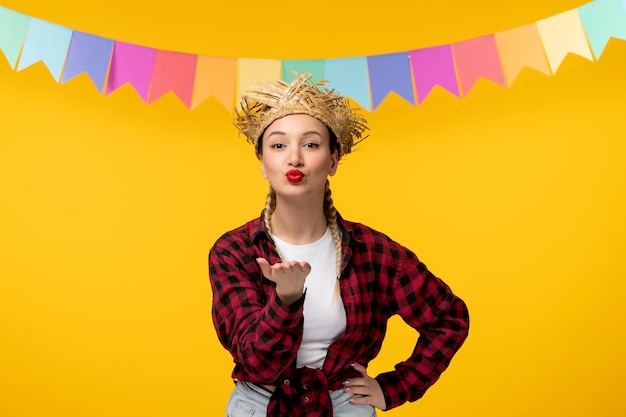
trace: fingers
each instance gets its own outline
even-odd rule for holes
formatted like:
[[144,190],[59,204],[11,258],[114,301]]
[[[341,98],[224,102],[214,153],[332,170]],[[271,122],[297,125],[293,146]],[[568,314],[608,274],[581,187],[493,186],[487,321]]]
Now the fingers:
[[257,264],[261,267],[262,272],[265,277],[269,277],[271,274],[271,267],[268,261],[264,258],[257,258],[256,260]]
[[367,368],[366,368],[360,364],[356,363],[352,363],[354,364],[350,365],[364,377],[368,377],[367,370]]
[[350,399],[350,402],[354,404],[369,404],[382,410],[386,410],[386,402],[381,388],[377,381],[369,376],[365,367],[356,363],[351,366],[363,376],[354,378],[344,381],[344,391],[356,395]]
[[308,262],[300,261],[290,261],[278,263],[271,265],[269,263],[265,258],[257,258],[256,261],[261,268],[263,275],[269,278],[275,273],[289,273],[291,272],[308,274],[312,268]]
[[289,305],[301,298],[304,288],[306,278],[310,272],[311,268],[309,263],[301,261],[293,261],[281,262],[271,265],[265,258],[257,258],[256,260],[264,276],[265,277],[276,284],[276,293],[283,303]]
[[272,266],[273,271],[296,272],[302,272],[308,274],[311,268],[307,262],[293,261],[278,263]]
[[[352,378],[346,381],[344,385],[352,387],[366,387],[368,383],[368,379],[372,379],[367,375],[367,368],[357,363],[353,363],[351,366],[357,371],[361,374],[361,377]],[[359,392],[359,394],[364,394],[363,392]]]

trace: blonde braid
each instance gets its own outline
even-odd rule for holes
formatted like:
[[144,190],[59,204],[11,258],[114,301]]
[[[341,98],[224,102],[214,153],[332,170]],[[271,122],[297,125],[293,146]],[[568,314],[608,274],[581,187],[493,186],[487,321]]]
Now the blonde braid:
[[[270,236],[272,236],[271,221],[271,217],[276,207],[276,194],[272,187],[270,186],[268,194],[266,198],[266,207],[264,213],[264,220],[266,228]],[[281,260],[285,261],[283,256],[276,245],[274,245],[276,251],[281,259]]]
[[329,181],[327,179],[325,193],[324,210],[328,225],[331,231],[331,235],[335,246],[336,274],[335,289],[335,301],[341,300],[340,282],[339,279],[341,275],[342,257],[342,240],[337,217],[337,213],[332,198]]
[[271,235],[271,224],[270,220],[276,206],[275,196],[275,192],[271,186],[270,187],[266,199],[266,207],[264,213],[264,220],[267,230]]
[[329,181],[327,179],[326,183],[324,207],[324,211],[328,225],[331,231],[332,238],[335,245],[336,265],[336,276],[339,280],[341,274],[342,256],[342,240],[337,218],[337,212],[333,205],[332,194]]

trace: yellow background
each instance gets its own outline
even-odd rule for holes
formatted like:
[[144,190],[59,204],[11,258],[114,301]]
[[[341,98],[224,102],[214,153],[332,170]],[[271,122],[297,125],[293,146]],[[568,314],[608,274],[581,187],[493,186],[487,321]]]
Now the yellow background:
[[[218,344],[211,322],[206,259],[208,249],[220,234],[260,214],[267,190],[251,148],[235,134],[230,113],[213,98],[190,113],[171,93],[148,107],[128,85],[108,96],[101,95],[84,74],[64,85],[57,85],[41,63],[17,73],[0,57],[0,417],[184,417],[221,416],[230,390],[231,357]],[[354,154],[344,160],[332,182],[335,203],[345,217],[377,228],[414,250],[433,272],[445,279],[469,305],[472,321],[470,336],[449,369],[423,399],[384,414],[391,416],[607,416],[626,416],[623,394],[626,365],[624,256],[626,224],[624,118],[626,86],[626,42],[612,39],[597,63],[570,55],[553,77],[526,69],[509,89],[481,80],[466,98],[458,99],[438,87],[421,106],[411,106],[393,93],[370,115],[371,135]],[[155,48],[221,56],[282,59],[342,57],[395,52],[449,43],[524,25],[582,5],[584,1],[497,2],[485,0],[442,2],[278,2],[142,1],[1,0],[2,5],[70,28]],[[372,373],[387,370],[410,353],[415,334],[394,318],[380,357],[370,367]]]

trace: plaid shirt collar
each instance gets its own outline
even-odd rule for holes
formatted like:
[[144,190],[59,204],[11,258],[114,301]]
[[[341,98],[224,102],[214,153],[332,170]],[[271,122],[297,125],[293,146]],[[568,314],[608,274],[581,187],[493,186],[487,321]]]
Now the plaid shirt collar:
[[[250,223],[248,231],[253,242],[257,243],[259,239],[267,239],[271,241],[271,236],[266,226],[264,219],[264,210],[258,219]],[[337,216],[340,229],[342,233],[343,242],[344,246],[349,246],[352,241],[358,242],[362,242],[359,236],[355,234],[352,224],[344,220],[338,212]]]
[[[343,246],[342,261],[342,271],[344,270],[352,255],[351,242],[363,243],[363,241],[359,234],[355,233],[355,229],[352,223],[344,220],[337,211],[337,216],[340,230],[342,235]],[[273,241],[264,221],[264,209],[258,219],[249,223],[248,224],[248,232],[252,241],[257,244],[261,240],[267,240],[273,247]],[[269,259],[270,263],[280,262],[277,256],[276,259]]]

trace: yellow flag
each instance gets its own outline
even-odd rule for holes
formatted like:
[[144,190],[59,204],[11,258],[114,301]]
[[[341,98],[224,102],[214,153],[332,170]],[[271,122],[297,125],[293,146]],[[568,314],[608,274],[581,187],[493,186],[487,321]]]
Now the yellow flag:
[[568,53],[574,53],[592,61],[593,57],[581,20],[577,10],[572,10],[538,21],[537,25],[552,72],[554,74]]

